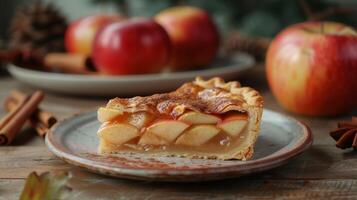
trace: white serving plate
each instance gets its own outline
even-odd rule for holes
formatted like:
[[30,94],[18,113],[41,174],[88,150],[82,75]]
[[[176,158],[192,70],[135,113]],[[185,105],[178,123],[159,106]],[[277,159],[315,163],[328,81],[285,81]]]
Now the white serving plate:
[[224,58],[217,59],[212,65],[206,69],[200,70],[180,72],[170,72],[157,74],[137,75],[114,76],[82,75],[67,74],[39,71],[22,68],[14,65],[9,65],[8,69],[11,75],[22,82],[41,89],[60,93],[76,95],[95,96],[124,96],[151,94],[164,92],[172,90],[178,87],[184,82],[191,81],[197,76],[201,76],[205,78],[216,76],[229,80],[236,78],[239,73],[251,67],[255,64],[253,57],[247,54],[238,53],[228,59]]

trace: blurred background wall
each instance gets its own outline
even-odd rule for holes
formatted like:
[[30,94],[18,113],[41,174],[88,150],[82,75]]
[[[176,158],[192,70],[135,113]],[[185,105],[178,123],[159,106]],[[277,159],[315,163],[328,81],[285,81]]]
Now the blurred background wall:
[[[299,0],[206,0],[42,0],[46,2],[53,2],[67,17],[69,21],[91,14],[105,12],[120,12],[132,16],[152,16],[160,10],[167,7],[179,4],[185,4],[199,6],[209,11],[213,16],[223,35],[233,29],[238,29],[242,32],[248,34],[268,37],[272,37],[280,30],[287,25],[307,20],[310,17],[315,15],[323,20],[339,21],[357,27],[357,0],[307,0],[303,1]],[[11,19],[17,7],[33,2],[32,0],[0,0],[0,40],[5,40],[8,36],[8,27]]]

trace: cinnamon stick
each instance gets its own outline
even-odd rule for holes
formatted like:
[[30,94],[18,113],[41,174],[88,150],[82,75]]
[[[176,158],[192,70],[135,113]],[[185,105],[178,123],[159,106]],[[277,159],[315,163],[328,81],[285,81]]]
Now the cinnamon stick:
[[11,62],[21,66],[24,66],[37,69],[46,69],[52,71],[60,71],[65,73],[86,74],[97,74],[93,63],[90,57],[83,55],[78,54],[58,53],[49,53],[45,55],[41,55],[30,52],[25,52],[14,49],[15,50],[0,50],[0,62]]
[[36,110],[44,95],[42,91],[35,91],[31,97],[24,104],[19,106],[19,108],[12,117],[0,131],[0,138],[2,138],[0,141],[0,145],[6,145],[10,144],[18,132],[19,132],[23,125],[26,121]]
[[[24,105],[27,98],[24,98],[23,100],[16,105],[15,105],[11,111],[12,112],[7,113],[0,121],[0,130],[1,130],[5,127],[21,108]],[[5,135],[1,135],[0,133],[0,144],[4,144],[8,143],[8,139]]]
[[[56,118],[53,117],[52,114],[49,113],[45,111],[39,111],[39,109],[29,118],[29,122],[32,128],[36,131],[39,136],[43,137],[46,135],[47,131],[51,126],[57,122]],[[5,100],[5,109],[9,112],[11,112],[17,107],[18,103],[14,100],[9,98]]]
[[49,53],[43,58],[43,62],[45,66],[51,70],[58,70],[66,73],[87,74],[91,74],[95,73],[95,70],[90,58],[87,56],[78,54],[58,53]]
[[[37,108],[35,112],[31,117],[31,121],[36,121],[40,122],[45,125],[48,129],[49,128],[58,121],[57,120],[50,112],[44,111],[39,108]],[[5,104],[4,107],[9,111],[13,109],[19,101],[20,103],[25,97],[26,99],[26,94],[23,93],[17,90],[13,90],[12,92],[11,90],[9,97],[5,100]]]

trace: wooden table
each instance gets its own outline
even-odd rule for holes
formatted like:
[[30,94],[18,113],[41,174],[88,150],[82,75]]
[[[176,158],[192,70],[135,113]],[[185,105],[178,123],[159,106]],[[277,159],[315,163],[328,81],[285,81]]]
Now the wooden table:
[[[71,166],[58,159],[48,151],[42,139],[38,137],[30,129],[25,129],[15,140],[12,146],[0,147],[0,199],[17,199],[23,187],[27,175],[33,171],[38,172],[68,170],[74,175],[69,184],[73,189],[71,199],[188,199],[266,199],[357,199],[357,153],[350,150],[343,151],[335,147],[334,142],[328,135],[329,130],[334,129],[338,120],[351,118],[351,114],[334,118],[310,118],[298,116],[293,116],[305,122],[311,127],[314,137],[314,143],[312,147],[301,155],[293,159],[288,163],[278,168],[262,173],[251,176],[228,180],[202,183],[157,183],[146,181],[136,181],[117,179],[94,174],[80,168]],[[48,93],[41,106],[61,118],[83,111],[93,110],[105,103],[107,99],[75,97]],[[265,107],[279,112],[284,112],[274,99],[267,86],[264,76],[264,68],[259,66],[254,69],[246,72],[238,79],[245,85],[250,85],[261,91],[265,101]],[[0,102],[2,103],[5,97],[11,89],[16,88],[26,92],[32,92],[33,89],[7,76],[1,76],[0,81]]]

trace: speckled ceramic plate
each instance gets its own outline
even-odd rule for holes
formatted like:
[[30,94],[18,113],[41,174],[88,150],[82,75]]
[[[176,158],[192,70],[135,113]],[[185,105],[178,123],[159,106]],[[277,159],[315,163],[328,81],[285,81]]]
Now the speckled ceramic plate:
[[97,130],[100,125],[96,118],[96,111],[75,116],[57,124],[46,136],[46,143],[49,149],[58,157],[71,164],[82,167],[94,172],[111,176],[133,179],[138,179],[158,181],[194,181],[213,180],[236,177],[253,173],[264,171],[281,165],[308,148],[312,142],[312,136],[307,126],[295,120],[274,112],[268,110],[264,110],[263,118],[261,128],[261,132],[255,147],[255,153],[253,159],[246,161],[229,160],[229,161],[214,160],[192,159],[169,157],[150,157],[138,154],[112,156],[110,157],[101,156],[96,153],[99,141],[96,134]]
[[226,80],[231,80],[236,78],[239,73],[253,66],[255,62],[252,56],[248,54],[236,53],[228,58],[218,57],[207,69],[179,72],[139,75],[105,76],[94,76],[84,75],[66,74],[45,72],[27,69],[12,65],[8,66],[8,69],[11,75],[17,79],[25,83],[45,90],[67,94],[91,96],[116,96],[160,93],[164,92],[171,91],[186,82],[191,81],[197,76],[201,76],[207,78],[217,76],[224,78]]

